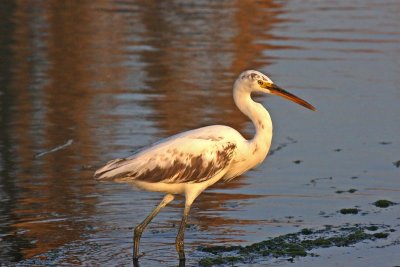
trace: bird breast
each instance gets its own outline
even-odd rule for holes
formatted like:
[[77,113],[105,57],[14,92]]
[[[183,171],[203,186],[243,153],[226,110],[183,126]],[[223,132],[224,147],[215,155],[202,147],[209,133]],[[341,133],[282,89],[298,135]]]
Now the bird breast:
[[223,179],[228,181],[242,174],[258,165],[263,162],[267,155],[269,148],[269,143],[261,144],[257,144],[250,142],[252,141],[247,141],[247,144],[242,144],[244,145],[238,147],[237,151],[233,160],[228,170]]

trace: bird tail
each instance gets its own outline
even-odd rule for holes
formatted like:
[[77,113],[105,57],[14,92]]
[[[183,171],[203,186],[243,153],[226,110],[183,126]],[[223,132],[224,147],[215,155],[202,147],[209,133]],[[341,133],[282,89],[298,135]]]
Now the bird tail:
[[118,158],[120,159],[115,159],[108,162],[102,167],[97,170],[94,174],[94,178],[97,180],[113,180],[122,176],[127,175],[125,174],[127,173],[117,169],[129,163],[129,160],[128,160],[124,158]]

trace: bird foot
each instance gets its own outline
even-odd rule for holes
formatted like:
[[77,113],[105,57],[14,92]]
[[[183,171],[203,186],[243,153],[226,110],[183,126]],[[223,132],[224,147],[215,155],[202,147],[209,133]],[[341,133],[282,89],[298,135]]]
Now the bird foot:
[[142,254],[137,254],[135,257],[135,255],[132,257],[133,261],[137,261],[146,254],[144,253],[140,253]]
[[133,258],[132,263],[133,261],[133,266],[136,267],[140,267],[138,258]]
[[180,258],[179,261],[179,267],[184,267],[185,265],[186,259],[184,258]]
[[183,261],[184,262],[186,260],[184,251],[180,251],[178,252],[179,256],[179,260],[180,262]]

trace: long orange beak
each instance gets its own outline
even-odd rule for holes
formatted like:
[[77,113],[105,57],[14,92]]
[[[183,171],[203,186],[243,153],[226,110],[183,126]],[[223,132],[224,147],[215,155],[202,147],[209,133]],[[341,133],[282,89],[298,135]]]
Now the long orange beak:
[[274,94],[282,97],[294,102],[307,108],[311,110],[316,111],[316,108],[306,101],[290,93],[278,86],[274,84],[269,84],[271,85],[266,88],[269,90],[270,90],[271,94]]

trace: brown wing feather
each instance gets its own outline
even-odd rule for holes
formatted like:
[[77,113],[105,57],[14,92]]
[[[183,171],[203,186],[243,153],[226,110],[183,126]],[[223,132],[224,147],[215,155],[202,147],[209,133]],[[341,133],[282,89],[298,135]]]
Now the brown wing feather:
[[134,179],[139,181],[154,182],[177,183],[197,183],[205,181],[213,177],[227,166],[230,164],[236,145],[229,143],[221,149],[217,151],[217,157],[213,160],[208,162],[203,159],[203,155],[193,156],[191,157],[190,164],[185,164],[176,159],[169,168],[163,168],[157,167],[151,170],[149,170],[137,176],[133,175]]
[[[113,180],[117,182],[125,182],[142,181],[152,183],[162,182],[165,183],[196,183],[203,182],[213,177],[221,171],[231,163],[236,148],[235,144],[227,142],[215,142],[215,146],[213,150],[207,150],[203,153],[212,153],[212,158],[210,161],[210,155],[207,157],[203,154],[196,155],[179,152],[175,150],[169,150],[153,155],[148,159],[148,164],[138,163],[140,155],[138,155],[138,158],[132,157],[125,159],[119,159],[111,162],[97,171],[95,177],[102,180]],[[162,164],[169,160],[168,164],[160,165]],[[160,162],[156,165],[154,162]]]

